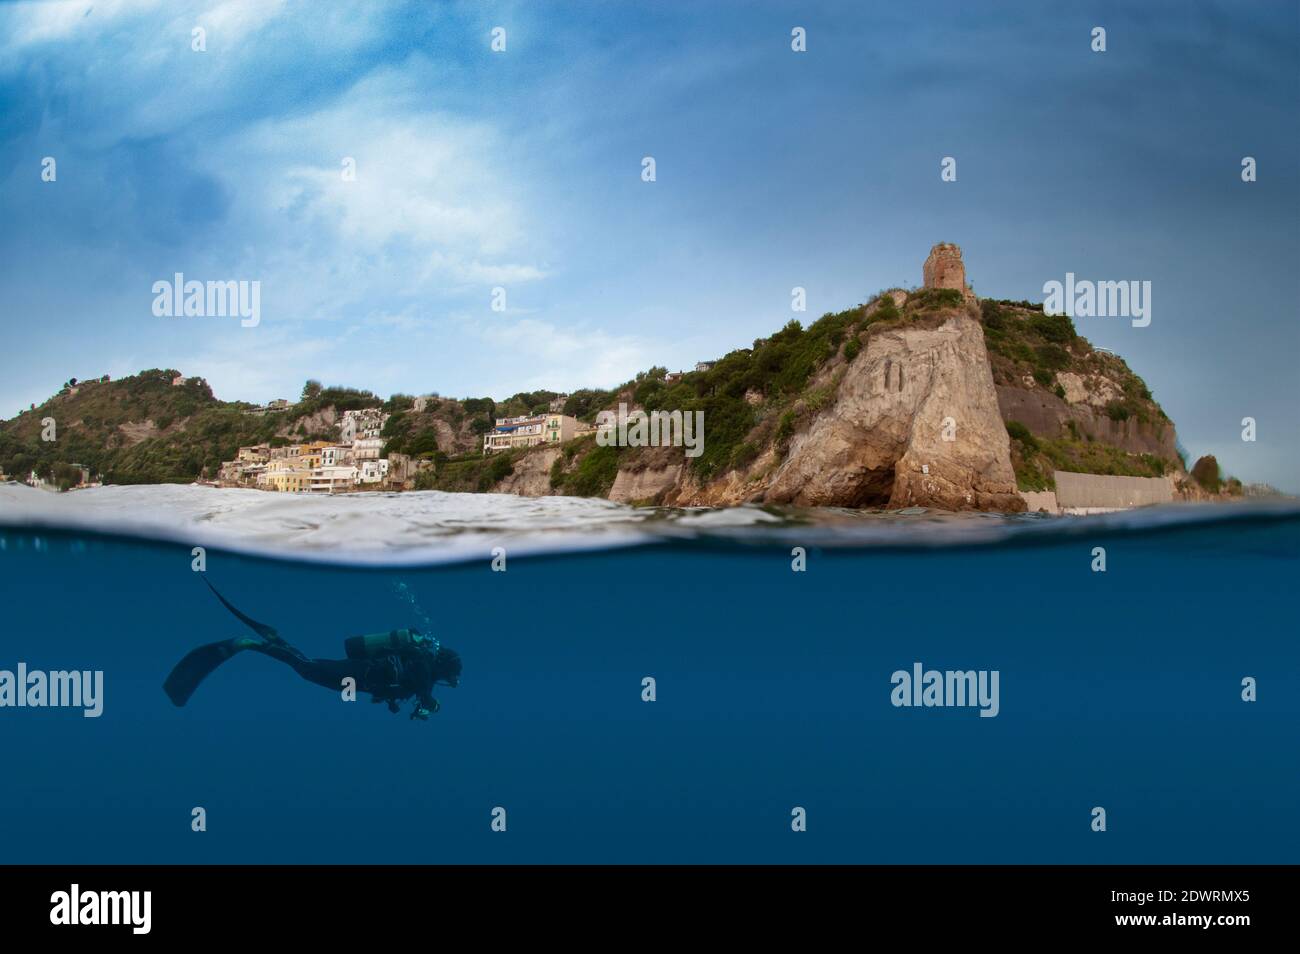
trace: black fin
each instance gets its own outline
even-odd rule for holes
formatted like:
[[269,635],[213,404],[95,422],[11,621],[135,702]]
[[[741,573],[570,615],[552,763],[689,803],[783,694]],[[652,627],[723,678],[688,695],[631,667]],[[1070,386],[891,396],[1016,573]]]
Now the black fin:
[[176,707],[184,706],[198,686],[210,673],[235,654],[256,644],[254,640],[244,637],[199,646],[190,652],[176,665],[163,684],[164,690]]
[[275,629],[267,625],[254,620],[243,613],[226,600],[205,577],[204,581],[219,600],[232,614],[256,633],[271,642],[280,643],[284,642]]

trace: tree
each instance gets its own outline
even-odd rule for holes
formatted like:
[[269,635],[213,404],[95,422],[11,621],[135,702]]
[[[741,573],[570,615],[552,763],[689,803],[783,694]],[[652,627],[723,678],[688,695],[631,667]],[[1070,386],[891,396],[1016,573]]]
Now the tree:
[[1198,459],[1193,466],[1191,473],[1192,478],[1203,488],[1212,493],[1218,493],[1221,482],[1221,472],[1216,458],[1212,455],[1205,455]]
[[301,395],[301,400],[305,401],[314,399],[320,396],[323,389],[320,382],[310,378],[304,385]]

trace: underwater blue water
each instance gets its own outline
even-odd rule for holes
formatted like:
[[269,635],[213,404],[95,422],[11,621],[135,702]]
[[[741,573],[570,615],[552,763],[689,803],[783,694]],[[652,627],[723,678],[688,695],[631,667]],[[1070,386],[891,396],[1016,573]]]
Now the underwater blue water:
[[[1293,863],[1300,860],[1300,648],[1295,617],[1300,521],[1294,513],[1131,532],[1047,535],[988,546],[935,549],[810,549],[807,572],[792,573],[789,546],[731,546],[698,541],[512,560],[501,574],[482,561],[400,570],[301,564],[208,551],[207,577],[236,605],[311,655],[340,657],[345,636],[417,624],[417,609],[465,662],[461,686],[437,691],[443,708],[424,724],[309,684],[275,661],[247,652],[222,667],[179,709],[160,689],[169,669],[193,646],[246,633],[193,573],[187,546],[27,529],[0,530],[0,576],[5,592],[0,669],[103,669],[104,715],[88,720],[77,710],[0,708],[0,863],[217,862],[868,862]],[[975,708],[894,708],[890,675],[919,661],[927,668],[999,670],[1000,715],[982,719]],[[1258,702],[1242,702],[1242,678],[1258,679]],[[1107,572],[1091,571],[1093,546],[1106,547]],[[641,701],[643,676],[657,679],[657,702]],[[807,832],[791,831],[793,807],[807,809]],[[206,808],[207,831],[190,831],[193,807]],[[1107,831],[1090,830],[1094,806],[1106,808]],[[491,811],[506,808],[507,831],[491,831]]]

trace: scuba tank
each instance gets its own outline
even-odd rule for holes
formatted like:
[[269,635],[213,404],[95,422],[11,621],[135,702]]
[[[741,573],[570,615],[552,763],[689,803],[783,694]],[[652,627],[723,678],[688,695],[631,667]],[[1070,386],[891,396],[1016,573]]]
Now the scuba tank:
[[350,637],[344,640],[345,655],[352,660],[372,659],[387,656],[404,654],[419,650],[436,650],[438,644],[435,639],[416,630],[404,629],[396,629],[386,632]]

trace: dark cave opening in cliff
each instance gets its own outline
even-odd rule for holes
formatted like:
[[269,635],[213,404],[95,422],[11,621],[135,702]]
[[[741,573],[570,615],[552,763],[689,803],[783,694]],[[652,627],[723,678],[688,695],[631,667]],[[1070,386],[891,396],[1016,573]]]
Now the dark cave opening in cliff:
[[864,471],[853,495],[844,505],[850,508],[875,508],[887,506],[891,498],[895,479],[895,470],[892,465],[885,468]]

